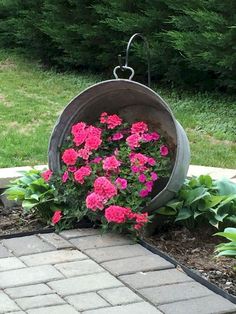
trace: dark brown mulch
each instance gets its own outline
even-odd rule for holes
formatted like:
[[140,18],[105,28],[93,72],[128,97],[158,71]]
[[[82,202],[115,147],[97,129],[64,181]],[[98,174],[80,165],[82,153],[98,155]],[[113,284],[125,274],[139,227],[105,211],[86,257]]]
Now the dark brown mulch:
[[4,208],[0,203],[0,236],[1,236],[18,233],[47,229],[48,227],[41,223],[34,215],[30,214],[23,214],[22,208],[18,206],[13,207],[10,209],[4,209]]
[[224,238],[216,237],[211,236],[217,231],[215,229],[207,227],[201,227],[196,230],[190,231],[186,227],[169,225],[161,229],[154,235],[150,237],[145,237],[145,241],[161,250],[182,264],[193,270],[209,281],[215,284],[219,287],[232,295],[236,296],[236,271],[233,270],[233,266],[235,266],[236,262],[234,259],[226,258],[225,257],[215,258],[214,251],[215,245],[224,242]]

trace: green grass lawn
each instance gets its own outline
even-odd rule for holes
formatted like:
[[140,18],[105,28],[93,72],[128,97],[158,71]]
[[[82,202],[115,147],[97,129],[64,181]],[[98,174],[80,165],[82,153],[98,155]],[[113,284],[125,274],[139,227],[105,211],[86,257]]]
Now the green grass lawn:
[[[0,51],[0,167],[7,167],[29,165],[43,164],[47,162],[47,145],[52,128],[58,116],[70,99],[89,86],[101,80],[98,76],[79,74],[61,73],[51,70],[45,70],[36,62],[28,61],[22,57],[14,54]],[[191,146],[191,163],[209,166],[236,168],[236,99],[219,94],[207,94],[179,92],[156,87],[155,89],[170,105],[176,117],[186,130]]]

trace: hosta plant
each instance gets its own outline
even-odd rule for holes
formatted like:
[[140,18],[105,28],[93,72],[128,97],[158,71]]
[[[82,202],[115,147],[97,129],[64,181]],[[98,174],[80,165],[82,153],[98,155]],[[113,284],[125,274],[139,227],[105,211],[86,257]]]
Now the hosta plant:
[[137,121],[132,124],[125,123],[117,114],[109,115],[105,112],[100,115],[100,121],[92,125],[80,121],[72,126],[70,134],[65,141],[61,153],[61,173],[51,173],[47,181],[55,187],[56,197],[61,204],[61,209],[57,224],[60,229],[66,223],[79,220],[86,215],[90,220],[100,222],[104,230],[108,228],[119,231],[139,232],[150,219],[145,209],[151,199],[154,187],[158,185],[158,180],[163,177],[169,177],[172,166],[171,158],[173,154],[166,140],[160,133],[153,129],[144,121]]
[[172,216],[175,222],[181,223],[190,229],[199,223],[208,223],[217,228],[221,226],[229,226],[236,223],[236,184],[226,179],[215,181],[208,175],[203,175],[187,179],[175,198],[170,201],[163,207],[155,212],[163,215]]
[[5,193],[8,199],[22,202],[22,207],[25,213],[34,212],[38,213],[41,219],[42,219],[46,222],[50,222],[53,214],[56,209],[56,205],[55,190],[53,186],[47,182],[48,180],[48,171],[43,172],[35,169],[30,169],[32,170],[21,172],[22,176],[19,178],[11,182],[8,188]]
[[215,252],[217,253],[217,256],[226,256],[234,258],[236,258],[236,228],[225,228],[223,232],[219,232],[214,234],[216,236],[221,236],[229,240],[231,242],[223,243],[222,243],[216,246]]

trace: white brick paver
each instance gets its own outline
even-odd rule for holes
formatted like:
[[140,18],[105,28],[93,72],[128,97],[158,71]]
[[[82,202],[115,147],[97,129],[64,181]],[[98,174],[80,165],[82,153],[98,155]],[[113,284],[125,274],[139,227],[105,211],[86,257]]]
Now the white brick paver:
[[219,314],[236,313],[236,306],[232,303],[196,282],[185,274],[174,267],[171,263],[147,250],[139,244],[134,244],[128,237],[112,234],[100,235],[97,229],[78,229],[63,232],[59,235],[53,234],[47,234],[4,240],[0,241],[0,314],[74,314],[78,313],[87,314],[181,314],[189,313],[194,314]]

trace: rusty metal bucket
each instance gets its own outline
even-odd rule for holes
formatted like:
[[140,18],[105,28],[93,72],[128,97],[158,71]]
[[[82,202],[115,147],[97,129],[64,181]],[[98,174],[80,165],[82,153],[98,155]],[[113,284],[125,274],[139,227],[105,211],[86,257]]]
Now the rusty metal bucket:
[[60,116],[52,132],[49,144],[48,156],[50,169],[56,172],[61,169],[60,156],[60,150],[66,137],[67,137],[73,124],[79,121],[84,121],[88,123],[93,123],[97,121],[101,113],[105,111],[110,114],[115,113],[119,115],[125,120],[130,123],[140,120],[146,121],[152,129],[161,129],[169,144],[174,152],[174,156],[172,172],[170,177],[164,179],[158,186],[148,207],[146,210],[152,211],[163,205],[168,201],[173,198],[180,188],[186,177],[190,160],[190,152],[188,139],[182,127],[174,117],[169,107],[161,97],[151,89],[144,85],[130,80],[122,79],[114,79],[99,83],[90,87],[77,96],[69,103]]

